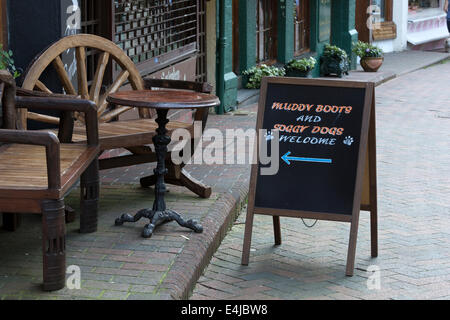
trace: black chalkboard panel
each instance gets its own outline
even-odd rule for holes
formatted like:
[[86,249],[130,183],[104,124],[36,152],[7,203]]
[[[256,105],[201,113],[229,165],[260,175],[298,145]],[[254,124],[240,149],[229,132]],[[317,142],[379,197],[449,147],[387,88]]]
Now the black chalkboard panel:
[[[358,169],[361,164],[360,157],[365,154],[366,143],[370,110],[370,93],[373,88],[368,88],[367,84],[342,81],[284,78],[267,78],[262,88],[259,110],[258,129],[262,129],[270,137],[274,129],[279,131],[279,171],[273,175],[260,175],[262,165],[258,163],[257,177],[252,177],[254,192],[254,207],[259,208],[288,210],[342,215],[351,216],[355,206],[355,193]],[[270,150],[270,138],[266,142]]]

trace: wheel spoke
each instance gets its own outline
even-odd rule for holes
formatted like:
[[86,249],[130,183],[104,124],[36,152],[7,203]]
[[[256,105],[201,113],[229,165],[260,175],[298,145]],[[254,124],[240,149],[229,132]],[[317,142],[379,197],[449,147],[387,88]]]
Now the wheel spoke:
[[98,112],[99,118],[101,115],[105,110],[108,104],[106,100],[107,96],[117,91],[128,78],[129,74],[129,72],[125,70],[123,70],[118,76],[113,83],[108,89],[102,96],[99,103],[98,108]]
[[28,112],[27,115],[28,119],[29,119],[41,122],[53,124],[59,124],[59,118],[51,116],[40,114],[32,112]]
[[98,63],[94,78],[90,89],[90,95],[89,93],[90,100],[94,101],[97,105],[98,104],[100,96],[100,91],[102,86],[104,74],[109,60],[109,53],[105,52],[103,52],[100,56],[97,63]]
[[78,93],[81,97],[83,99],[89,99],[88,83],[87,79],[86,56],[86,52],[85,47],[77,47],[76,50],[77,69],[78,89]]
[[73,95],[77,95],[72,83],[69,78],[67,73],[64,67],[64,65],[60,57],[58,55],[53,61],[53,65],[58,75],[60,80],[62,83],[63,87],[67,94]]
[[54,93],[49,89],[48,90],[47,86],[45,86],[45,84],[38,80],[35,85],[35,87],[39,89],[40,91],[45,92],[50,94]]
[[[49,94],[54,91],[52,87],[48,87],[39,80],[49,65],[52,65],[56,72],[64,94],[85,98],[90,100],[96,103],[98,107],[99,119],[102,114],[109,119],[127,110],[122,107],[115,108],[110,115],[106,99],[109,94],[119,91],[121,86],[129,82],[130,86],[135,90],[140,90],[144,89],[144,84],[138,70],[134,64],[121,49],[108,40],[94,35],[81,34],[63,38],[46,49],[27,70],[25,78],[23,82],[23,88],[30,90],[39,90]],[[108,85],[106,91],[103,87],[109,64],[114,60],[122,69],[114,79],[113,83]],[[62,59],[62,55],[69,50],[74,53],[75,63],[77,70],[77,82],[74,82],[73,75],[68,69]],[[92,48],[97,53],[95,69],[93,76],[92,83],[88,82],[89,70],[86,68],[90,61],[90,56],[88,56],[88,49]],[[45,116],[41,117],[37,114],[30,113],[30,118],[40,121],[58,123],[58,119]],[[18,111],[21,113],[19,122],[26,129],[27,109]],[[74,112],[74,116],[82,122],[84,120],[81,114]]]
[[108,122],[119,115],[129,110],[134,109],[131,107],[118,106],[117,108],[109,112],[99,119],[100,122]]

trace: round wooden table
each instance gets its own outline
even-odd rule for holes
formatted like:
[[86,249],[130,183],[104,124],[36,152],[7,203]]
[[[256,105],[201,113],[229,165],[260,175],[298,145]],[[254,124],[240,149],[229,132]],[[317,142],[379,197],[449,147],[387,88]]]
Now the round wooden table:
[[143,209],[138,211],[134,216],[129,214],[124,214],[115,220],[115,225],[121,225],[125,222],[135,222],[144,217],[149,219],[150,223],[145,226],[142,235],[144,238],[150,238],[156,226],[175,220],[181,226],[186,227],[191,229],[198,233],[203,232],[203,227],[195,220],[184,220],[180,214],[172,210],[166,208],[164,197],[167,190],[164,180],[164,177],[167,172],[165,165],[165,160],[168,149],[167,147],[171,140],[167,133],[166,125],[169,121],[167,117],[169,109],[194,109],[214,107],[220,104],[220,100],[215,95],[179,90],[135,90],[133,91],[123,91],[112,94],[107,97],[108,104],[144,108],[152,108],[156,110],[158,127],[156,130],[156,134],[152,139],[154,143],[157,157],[157,165],[154,171],[156,177],[155,194],[155,198],[152,209]]

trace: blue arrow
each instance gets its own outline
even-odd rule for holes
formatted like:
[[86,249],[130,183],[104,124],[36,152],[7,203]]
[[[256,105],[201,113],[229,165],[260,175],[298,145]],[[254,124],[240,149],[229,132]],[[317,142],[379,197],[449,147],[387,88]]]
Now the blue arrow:
[[288,156],[292,153],[289,150],[286,154],[281,157],[281,159],[287,163],[289,165],[290,165],[290,161],[298,161],[307,162],[326,163],[330,164],[332,163],[332,159],[313,158],[297,157]]

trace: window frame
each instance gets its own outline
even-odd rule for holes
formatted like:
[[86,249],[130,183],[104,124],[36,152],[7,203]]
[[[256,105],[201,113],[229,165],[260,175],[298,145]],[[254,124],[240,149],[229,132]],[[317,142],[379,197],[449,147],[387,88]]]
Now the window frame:
[[[310,51],[310,45],[311,37],[310,39],[311,32],[311,28],[310,24],[311,22],[310,5],[309,0],[302,0],[302,3],[298,5],[295,5],[295,10],[296,12],[294,18],[294,56],[299,56],[306,53]],[[307,12],[302,22],[301,23],[297,18],[299,5],[302,10]],[[304,39],[302,35],[298,37],[300,41],[303,40],[305,45],[300,47],[297,41],[298,30],[303,30],[306,36]],[[298,26],[303,22],[303,29]]]
[[[264,64],[271,65],[276,63],[277,59],[277,51],[278,45],[277,41],[278,23],[278,10],[277,1],[270,0],[257,0],[256,23],[256,64],[259,65]],[[269,4],[271,13],[272,23],[266,27],[265,20],[261,25],[261,18],[265,18],[263,14],[269,10],[264,10],[265,7],[263,1],[268,1],[264,3]],[[272,45],[267,53],[269,57],[265,57],[265,34],[272,35]],[[260,3],[263,3],[262,10],[260,10]]]
[[[371,39],[374,41],[379,41],[393,39],[397,38],[397,30],[395,22],[393,20],[393,0],[381,0],[384,1],[384,21],[380,22],[380,28],[371,30]],[[370,6],[374,3],[370,0]]]

